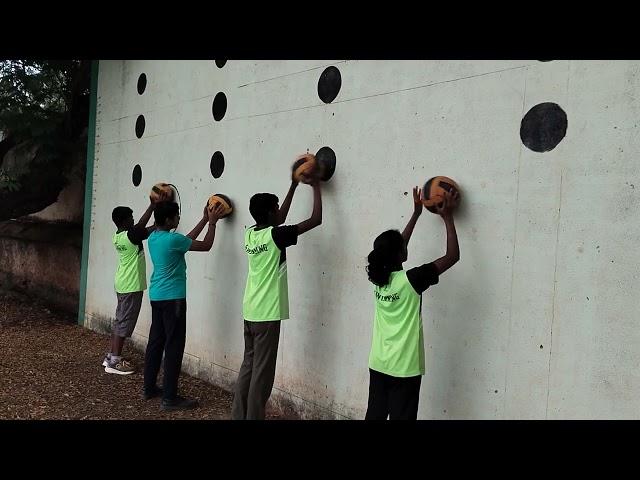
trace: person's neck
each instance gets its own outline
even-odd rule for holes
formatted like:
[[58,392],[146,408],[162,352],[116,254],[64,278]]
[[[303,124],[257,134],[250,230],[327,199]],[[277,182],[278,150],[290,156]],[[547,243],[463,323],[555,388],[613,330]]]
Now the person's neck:
[[396,271],[403,270],[402,262],[398,262],[400,263],[392,264],[391,269],[391,271]]
[[166,232],[170,231],[173,227],[162,226],[158,226],[157,225],[156,230],[162,231],[166,231]]
[[267,223],[263,224],[256,224],[255,230],[259,230],[272,226],[270,223]]

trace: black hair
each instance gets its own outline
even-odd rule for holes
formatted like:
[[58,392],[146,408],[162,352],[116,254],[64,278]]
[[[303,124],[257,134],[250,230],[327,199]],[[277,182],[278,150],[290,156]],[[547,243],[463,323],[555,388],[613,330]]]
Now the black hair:
[[127,218],[132,217],[133,212],[131,208],[124,206],[118,206],[113,209],[112,214],[112,219],[115,225],[119,228]]
[[404,246],[404,239],[398,230],[388,230],[379,235],[374,242],[374,247],[367,259],[369,263],[366,269],[369,280],[377,286],[382,287],[388,284],[390,275],[393,270],[397,268],[398,258]]
[[268,223],[269,219],[269,213],[270,213],[276,210],[279,200],[276,195],[269,193],[259,193],[252,196],[250,200],[249,210],[257,225],[263,225]]
[[179,208],[177,202],[167,201],[163,201],[156,204],[154,210],[154,217],[156,225],[161,226],[165,226],[167,219],[175,217],[179,212]]

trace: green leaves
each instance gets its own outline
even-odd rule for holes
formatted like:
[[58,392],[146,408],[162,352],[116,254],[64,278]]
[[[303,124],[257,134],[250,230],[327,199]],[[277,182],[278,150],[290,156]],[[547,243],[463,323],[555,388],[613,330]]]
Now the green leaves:
[[0,62],[0,130],[12,133],[19,141],[51,134],[60,130],[66,117],[71,111],[77,98],[88,94],[88,80],[86,76],[87,68],[86,61],[72,60],[61,61],[39,60],[8,60]]
[[89,104],[91,61],[85,60],[0,60],[0,139],[0,197],[3,207],[0,211],[0,221],[37,212],[56,201],[60,192],[66,186],[68,169],[77,164],[86,148],[86,134],[89,117]]

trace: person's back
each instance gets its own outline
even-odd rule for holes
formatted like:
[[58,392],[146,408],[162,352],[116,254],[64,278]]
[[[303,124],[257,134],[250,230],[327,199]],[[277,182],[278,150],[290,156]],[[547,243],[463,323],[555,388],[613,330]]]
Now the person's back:
[[391,272],[388,284],[381,287],[376,285],[374,289],[375,303],[375,314],[372,345],[369,363],[370,368],[385,374],[400,377],[408,377],[424,374],[424,354],[423,331],[421,313],[421,296],[412,285],[405,270]]
[[153,301],[170,300],[186,298],[186,268],[185,253],[190,249],[192,240],[184,235],[164,230],[156,230],[148,238],[149,253],[153,264],[153,270],[150,280],[149,298]]
[[281,320],[287,319],[289,315],[288,300],[288,290],[286,256],[286,250],[279,247],[273,237],[274,227],[270,226],[261,229],[251,226],[245,232],[245,248],[248,258],[248,273],[243,303],[243,316],[245,320],[256,321]]
[[115,277],[115,288],[117,293],[128,293],[146,290],[147,286],[146,277],[146,260],[142,243],[143,238],[139,238],[138,242],[134,243],[131,239],[131,236],[137,234],[137,230],[134,226],[133,228],[115,232],[112,241],[118,256],[118,264]]

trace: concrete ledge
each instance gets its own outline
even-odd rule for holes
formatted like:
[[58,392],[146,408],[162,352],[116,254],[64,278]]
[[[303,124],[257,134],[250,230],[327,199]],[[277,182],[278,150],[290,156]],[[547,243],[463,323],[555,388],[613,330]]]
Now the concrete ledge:
[[0,222],[0,238],[9,238],[26,241],[52,244],[59,245],[68,245],[80,248],[82,247],[82,226],[77,224],[45,222],[40,222],[21,220],[9,220],[11,221]]

